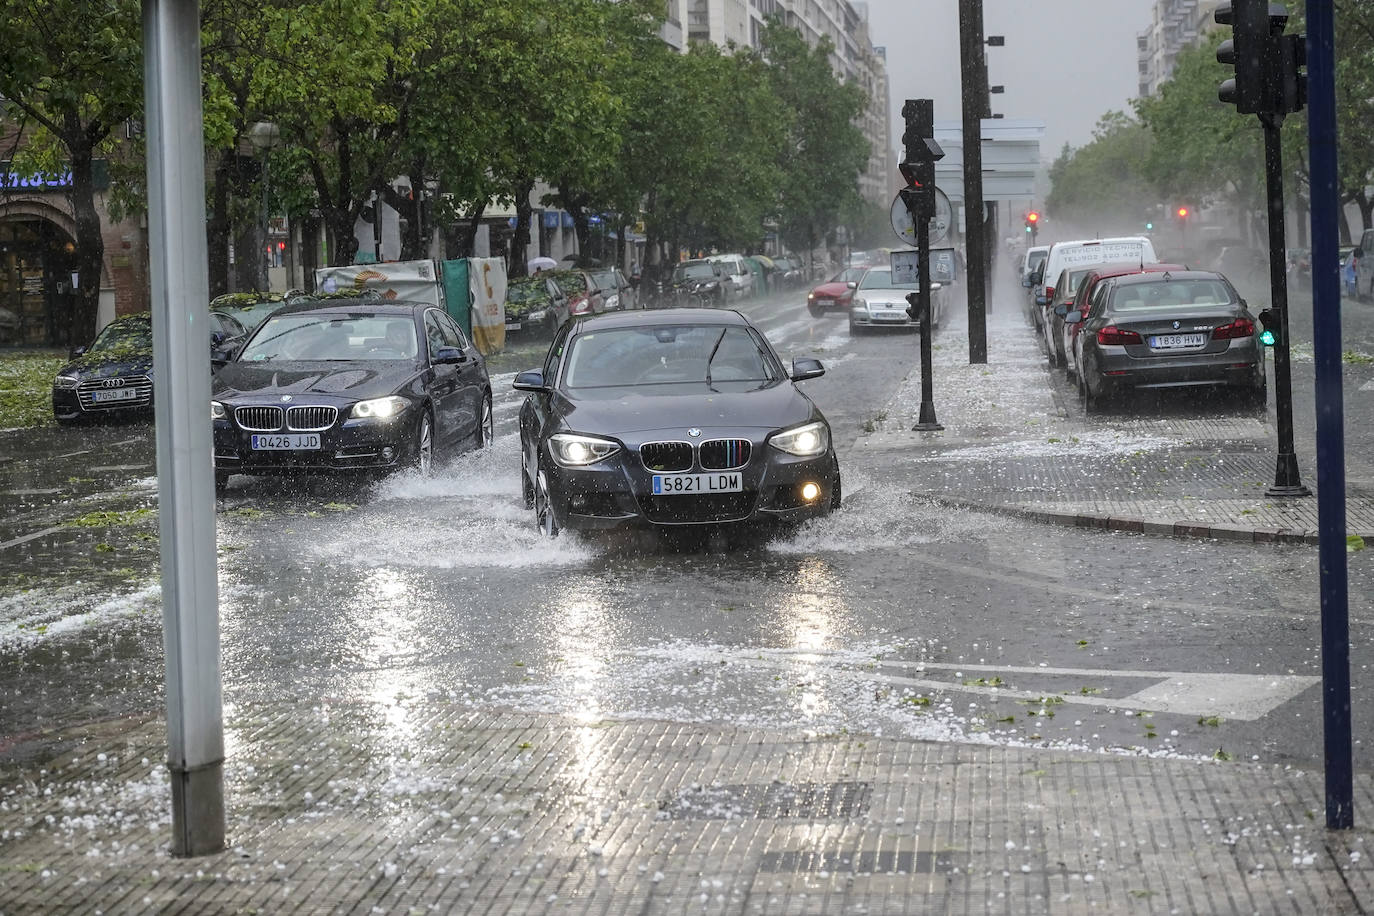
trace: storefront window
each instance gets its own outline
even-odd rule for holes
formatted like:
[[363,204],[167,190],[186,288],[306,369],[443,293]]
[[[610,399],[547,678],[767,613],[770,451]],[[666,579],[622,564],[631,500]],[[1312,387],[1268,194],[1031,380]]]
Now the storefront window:
[[46,220],[31,218],[0,221],[0,347],[38,347],[69,346],[81,342],[74,339],[74,300],[70,276],[76,265],[74,245],[60,228]]

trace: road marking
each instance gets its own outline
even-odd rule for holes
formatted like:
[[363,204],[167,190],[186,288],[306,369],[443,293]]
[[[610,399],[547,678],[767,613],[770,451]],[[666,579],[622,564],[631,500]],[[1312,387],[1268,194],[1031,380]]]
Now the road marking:
[[1372,379],[1360,386],[1359,391],[1374,391],[1374,379]]
[[[147,441],[142,438],[131,438],[129,439],[116,441],[100,447],[102,448],[112,448]],[[91,453],[97,449],[91,448],[63,454],[56,455],[52,460],[74,457]]]
[[[1036,676],[1074,676],[1085,680],[1119,678],[1152,680],[1153,684],[1126,696],[1110,697],[1059,692],[1049,689],[1039,691],[883,673],[855,667],[852,662],[822,653],[784,650],[727,652],[709,650],[705,653],[725,662],[774,669],[805,663],[832,668],[836,674],[856,675],[869,680],[932,691],[980,694],[990,699],[1004,698],[1033,701],[1052,696],[1067,704],[1168,713],[1190,716],[1214,716],[1241,721],[1255,721],[1320,682],[1315,676],[1231,674],[1226,673],[1060,668],[1054,667],[967,665],[880,660],[879,665],[889,668],[903,666],[915,669],[916,674],[932,671],[1013,674]],[[662,653],[649,649],[648,654],[672,654],[673,649]]]
[[23,544],[61,530],[61,526],[56,526],[45,529],[7,541],[0,544],[0,550],[2,550]]

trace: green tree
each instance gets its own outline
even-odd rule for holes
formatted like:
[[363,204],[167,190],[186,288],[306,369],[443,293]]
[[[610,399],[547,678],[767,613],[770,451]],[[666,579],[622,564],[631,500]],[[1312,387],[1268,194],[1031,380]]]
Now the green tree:
[[789,246],[808,254],[840,224],[841,216],[857,197],[857,182],[868,161],[870,149],[856,123],[864,111],[865,95],[858,86],[839,82],[829,64],[835,48],[827,37],[811,48],[798,31],[774,16],[764,30],[761,42],[771,84],[786,119],[786,138],[780,149],[779,166],[782,174],[778,206],[778,229]]
[[15,154],[24,170],[31,168],[51,175],[70,170],[72,178],[68,193],[74,216],[79,283],[73,334],[79,339],[91,339],[95,335],[104,248],[95,196],[94,160],[112,151],[111,132],[142,111],[141,5],[133,0],[5,0],[0,3],[0,29],[6,37],[0,45],[0,94],[11,119],[19,121],[28,142]]
[[1092,141],[1075,152],[1066,145],[1050,171],[1052,189],[1046,200],[1046,207],[1057,219],[1083,230],[1117,231],[1136,222],[1143,223],[1159,195],[1146,176],[1153,137],[1147,127],[1122,112],[1112,111],[1102,116],[1095,127]]

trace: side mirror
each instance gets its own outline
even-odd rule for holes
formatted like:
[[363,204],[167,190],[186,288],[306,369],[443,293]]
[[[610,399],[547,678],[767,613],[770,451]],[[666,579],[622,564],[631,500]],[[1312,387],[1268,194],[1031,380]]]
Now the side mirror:
[[858,285],[856,281],[848,281],[846,284],[847,288],[852,290],[858,288]]
[[462,349],[457,347],[449,347],[440,347],[435,353],[433,361],[436,364],[454,364],[466,362],[468,357]]
[[1028,277],[1024,277],[1022,283],[1023,288],[1028,289],[1032,287],[1032,280]]
[[69,351],[69,359],[75,359],[87,352],[88,347],[84,345],[72,347]]
[[1075,324],[1083,322],[1083,313],[1079,310],[1074,310],[1066,313],[1064,319],[1066,324]]
[[234,359],[240,348],[240,343],[231,343],[230,345],[212,349],[211,352],[211,360],[212,366],[217,367],[223,366]]
[[1055,307],[1054,312],[1058,317],[1065,318],[1068,313],[1068,307],[1065,303]]
[[819,377],[825,375],[825,370],[821,362],[813,358],[795,358],[792,362],[792,368],[790,377],[792,381],[799,381]]
[[1045,306],[1049,304],[1049,299],[1044,295],[1040,295],[1035,297],[1035,303],[1041,306]]
[[535,369],[521,372],[516,375],[512,383],[515,390],[537,392],[547,391],[542,369]]

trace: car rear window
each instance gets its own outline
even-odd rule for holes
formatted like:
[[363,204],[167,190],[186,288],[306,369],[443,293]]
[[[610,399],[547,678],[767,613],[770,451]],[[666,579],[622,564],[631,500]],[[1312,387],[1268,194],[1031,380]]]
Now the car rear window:
[[1172,280],[1149,283],[1136,283],[1119,287],[1113,291],[1109,305],[1114,311],[1133,312],[1170,309],[1190,305],[1217,305],[1229,303],[1232,299],[1228,287],[1220,281],[1204,279],[1200,280]]

